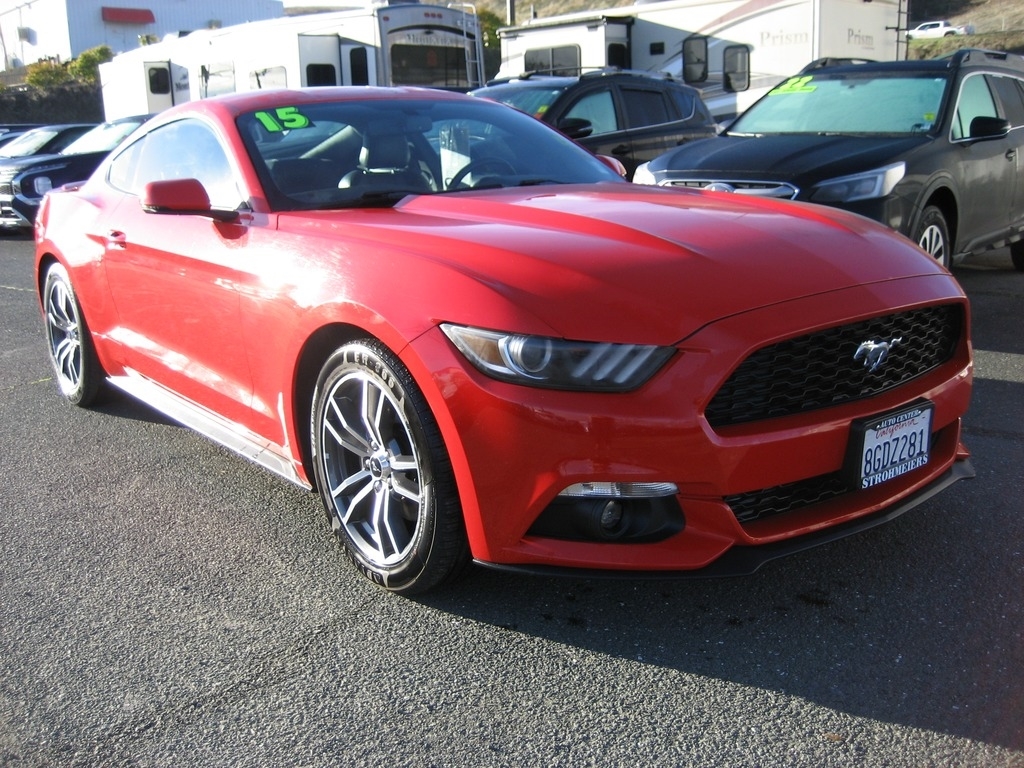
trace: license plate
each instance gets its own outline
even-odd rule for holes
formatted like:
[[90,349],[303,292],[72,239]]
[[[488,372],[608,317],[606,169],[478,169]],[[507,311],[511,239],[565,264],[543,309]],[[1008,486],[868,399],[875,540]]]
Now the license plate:
[[853,423],[848,475],[853,477],[856,488],[866,489],[899,477],[928,463],[929,455],[932,417],[934,406],[931,402],[923,401],[906,408]]

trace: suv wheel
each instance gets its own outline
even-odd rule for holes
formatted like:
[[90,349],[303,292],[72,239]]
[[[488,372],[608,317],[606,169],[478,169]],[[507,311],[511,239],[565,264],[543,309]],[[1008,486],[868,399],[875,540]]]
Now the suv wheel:
[[940,209],[935,206],[929,206],[925,208],[916,230],[913,240],[924,250],[943,266],[949,269],[950,265],[951,248],[948,225]]

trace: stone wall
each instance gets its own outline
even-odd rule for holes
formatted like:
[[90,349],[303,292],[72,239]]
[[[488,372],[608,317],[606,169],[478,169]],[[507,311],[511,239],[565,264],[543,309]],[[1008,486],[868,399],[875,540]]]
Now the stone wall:
[[104,119],[101,93],[99,85],[76,83],[39,89],[28,86],[13,86],[0,89],[0,123],[45,123],[100,122]]

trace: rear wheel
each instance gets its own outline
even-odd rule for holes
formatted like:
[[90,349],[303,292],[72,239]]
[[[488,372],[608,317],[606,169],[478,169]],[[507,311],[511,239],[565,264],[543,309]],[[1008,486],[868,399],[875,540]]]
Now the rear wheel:
[[66,270],[61,264],[55,263],[47,270],[43,293],[46,333],[50,359],[61,394],[71,403],[83,407],[95,402],[99,394],[104,376],[93,346],[92,339]]
[[1019,271],[1024,271],[1024,239],[1010,244],[1010,254],[1014,268]]
[[943,266],[949,269],[951,258],[951,248],[949,230],[946,220],[940,209],[935,206],[928,206],[924,210],[913,239],[924,250]]
[[406,594],[425,592],[460,572],[468,559],[468,548],[450,462],[435,421],[419,389],[401,362],[382,344],[369,340],[347,344],[336,351],[323,367],[315,391],[311,426],[316,480],[331,523],[350,559],[366,577],[390,591]]

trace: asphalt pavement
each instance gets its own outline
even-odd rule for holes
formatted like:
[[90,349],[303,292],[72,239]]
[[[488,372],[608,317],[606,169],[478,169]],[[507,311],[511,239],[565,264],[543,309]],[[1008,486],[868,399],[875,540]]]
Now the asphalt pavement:
[[971,299],[978,376],[964,435],[978,473],[892,523],[846,540],[771,563],[753,576],[724,580],[648,581],[529,578],[474,568],[457,586],[419,600],[387,595],[354,573],[331,536],[319,500],[122,396],[94,410],[73,409],[58,398],[48,365],[31,274],[31,241],[0,234],[0,766],[689,766],[1024,766],[1024,495],[1021,491],[1024,456],[1024,273],[1013,272],[1003,250],[955,271]]

